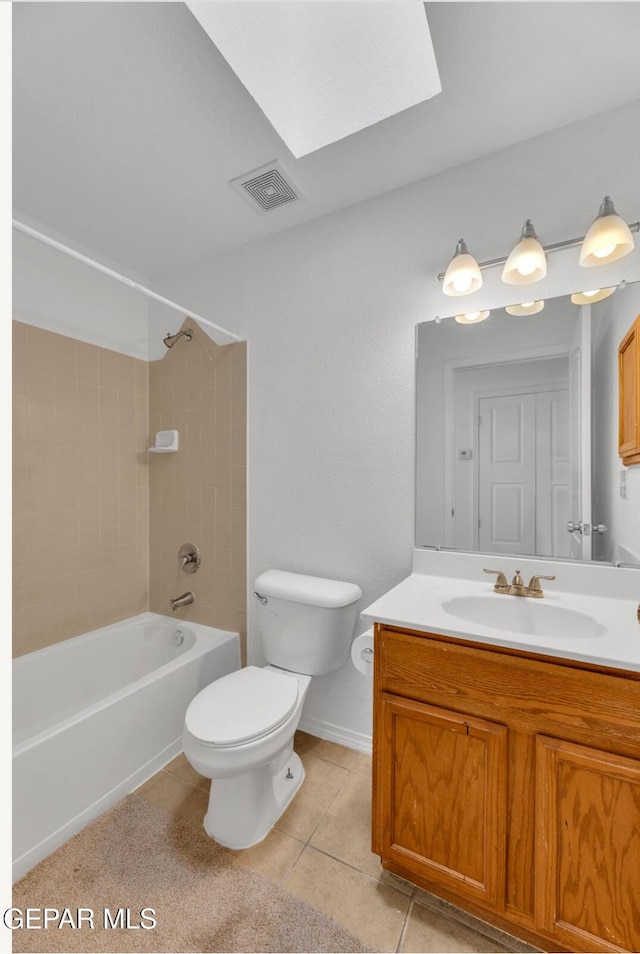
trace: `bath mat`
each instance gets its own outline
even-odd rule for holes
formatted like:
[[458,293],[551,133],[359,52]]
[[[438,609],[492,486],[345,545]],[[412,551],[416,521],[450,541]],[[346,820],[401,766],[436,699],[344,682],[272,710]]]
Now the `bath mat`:
[[[13,903],[26,919],[25,909],[31,908],[31,927],[14,930],[12,939],[14,952],[176,952],[340,952],[366,952],[360,941],[319,911],[287,893],[283,888],[235,861],[229,853],[202,835],[202,831],[131,794],[36,866],[14,886]],[[58,917],[51,915],[46,931],[42,926],[45,908],[56,909]]]

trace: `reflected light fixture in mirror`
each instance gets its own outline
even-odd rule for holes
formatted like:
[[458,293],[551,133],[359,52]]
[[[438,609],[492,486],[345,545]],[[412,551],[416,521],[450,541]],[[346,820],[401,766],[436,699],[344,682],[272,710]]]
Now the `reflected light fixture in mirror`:
[[536,314],[543,310],[545,301],[540,300],[507,306],[505,307],[505,311],[510,315],[519,317]]
[[617,213],[610,197],[605,196],[599,210],[598,215],[590,227],[582,243],[579,262],[582,267],[591,267],[609,263],[621,259],[632,251],[634,247],[634,241],[629,227]]
[[590,304],[606,299],[616,291],[615,287],[610,287],[575,293],[571,295],[571,299],[572,303],[577,305]]
[[477,324],[489,317],[491,311],[487,310],[482,311],[478,311],[455,315],[455,321],[461,324]]
[[523,228],[519,241],[510,254],[504,266],[502,274],[502,281],[508,284],[529,284],[540,280],[545,277],[547,270],[545,251],[536,234],[531,220],[527,219]]
[[[569,295],[545,298],[543,311],[528,317],[512,317],[493,301],[490,317],[473,330],[453,320],[462,310],[459,306],[436,320],[418,324],[416,339],[416,546],[465,552],[640,565],[640,526],[635,518],[640,487],[629,467],[628,498],[619,494],[618,421],[618,345],[640,309],[640,281],[621,281],[613,295],[589,308],[572,304]],[[569,531],[568,522],[609,527],[608,533]]]
[[482,286],[482,276],[476,259],[469,253],[464,239],[460,239],[457,244],[455,253],[445,272],[443,282],[443,293],[452,296],[458,296],[472,293]]

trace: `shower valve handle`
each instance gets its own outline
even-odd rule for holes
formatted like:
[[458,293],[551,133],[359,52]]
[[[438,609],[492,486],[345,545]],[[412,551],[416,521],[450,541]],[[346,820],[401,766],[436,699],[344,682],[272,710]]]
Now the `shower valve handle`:
[[198,549],[194,544],[186,543],[180,547],[178,555],[180,569],[186,573],[193,574],[199,569],[201,562],[200,554]]

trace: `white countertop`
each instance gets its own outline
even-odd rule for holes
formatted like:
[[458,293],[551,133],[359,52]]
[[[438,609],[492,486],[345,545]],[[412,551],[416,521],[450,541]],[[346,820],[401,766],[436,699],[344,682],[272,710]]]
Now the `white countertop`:
[[[620,598],[558,590],[558,580],[548,584],[543,581],[544,595],[542,599],[525,598],[493,593],[493,579],[488,577],[478,580],[415,571],[408,577],[361,612],[365,620],[386,623],[405,628],[517,649],[542,655],[572,659],[610,668],[640,671],[640,624],[637,618],[638,599]],[[467,621],[446,611],[443,607],[450,599],[475,597],[497,601],[495,611],[499,613],[506,600],[518,600],[525,613],[535,614],[542,605],[573,611],[592,617],[597,621],[596,634],[587,637],[563,635],[562,626],[553,624],[541,635],[533,635]]]

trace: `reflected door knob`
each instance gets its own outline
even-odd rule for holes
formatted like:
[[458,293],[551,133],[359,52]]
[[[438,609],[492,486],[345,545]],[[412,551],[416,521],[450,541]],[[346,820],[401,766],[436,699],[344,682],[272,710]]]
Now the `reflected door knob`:
[[605,524],[594,524],[592,528],[594,533],[603,534],[607,533],[608,529]]

